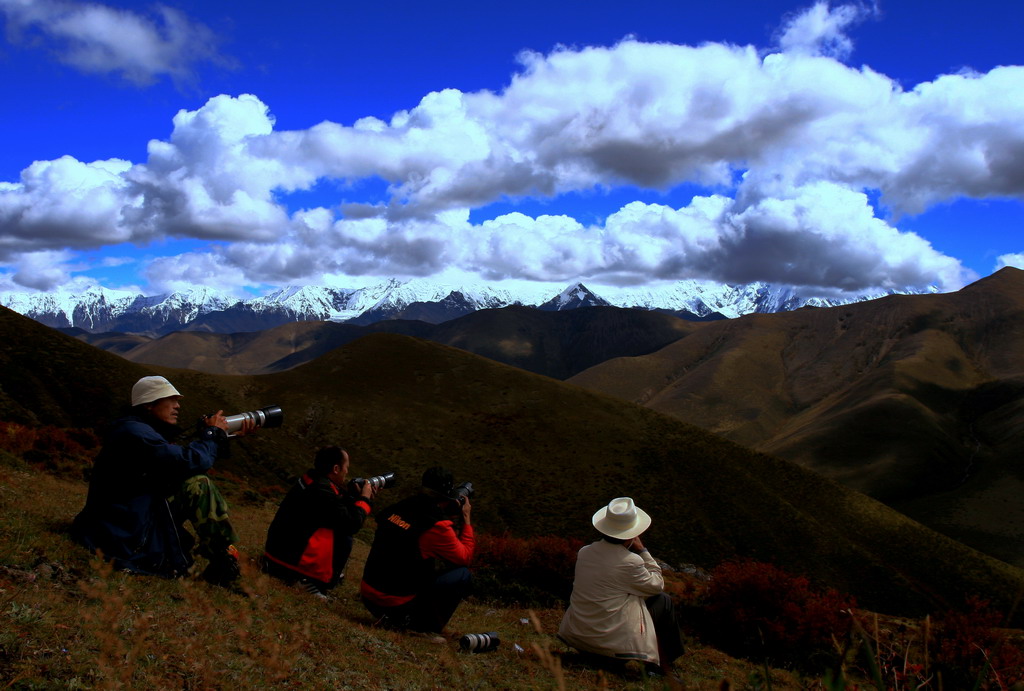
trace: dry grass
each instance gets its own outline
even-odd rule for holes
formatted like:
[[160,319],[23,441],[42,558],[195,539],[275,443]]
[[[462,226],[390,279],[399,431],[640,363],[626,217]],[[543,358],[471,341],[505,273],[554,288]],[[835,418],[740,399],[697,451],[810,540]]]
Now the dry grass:
[[[794,690],[871,688],[871,667],[859,653],[866,642],[889,681],[902,652],[915,645],[913,662],[922,658],[920,632],[928,623],[868,616],[860,637],[836,646],[836,667],[861,686],[839,686],[822,678],[766,667],[763,661],[737,659],[690,636],[687,654],[677,662],[678,679],[649,677],[641,666],[604,667],[567,649],[554,635],[562,608],[528,609],[472,599],[461,606],[451,622],[445,645],[378,627],[357,598],[358,579],[368,548],[365,539],[357,539],[347,574],[332,600],[325,604],[258,572],[254,564],[274,509],[272,502],[238,504],[233,516],[245,559],[241,592],[234,592],[191,579],[168,580],[115,573],[65,538],[66,526],[85,500],[85,484],[38,471],[6,454],[0,456],[0,512],[6,518],[0,528],[0,682],[5,688],[32,689],[232,688],[239,689],[689,689],[693,690],[756,689]],[[457,640],[463,632],[497,631],[502,642],[496,651],[480,654],[462,653]],[[676,582],[676,597],[688,586]]]
[[[245,560],[242,595],[192,579],[169,580],[116,573],[64,537],[67,525],[84,501],[85,485],[33,470],[6,457],[0,465],[0,511],[6,517],[0,531],[0,684],[7,688],[34,689],[220,688],[385,689],[655,689],[684,687],[646,676],[642,669],[600,670],[573,656],[553,635],[562,612],[558,609],[521,609],[472,600],[462,605],[450,624],[445,645],[377,627],[357,598],[358,579],[368,546],[358,539],[348,572],[334,599],[324,604],[257,571],[251,558],[259,553],[274,505],[247,505],[234,512]],[[746,680],[758,667],[694,643],[680,668],[687,689],[717,689],[723,679]],[[482,654],[462,653],[457,641],[462,632],[498,631],[502,643],[496,651]],[[787,672],[776,671],[777,689],[804,688]]]

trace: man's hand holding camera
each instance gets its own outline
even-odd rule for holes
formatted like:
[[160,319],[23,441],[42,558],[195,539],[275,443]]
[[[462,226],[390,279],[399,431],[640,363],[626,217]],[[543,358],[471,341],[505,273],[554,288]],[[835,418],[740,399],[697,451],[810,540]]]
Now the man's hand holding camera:
[[[221,429],[225,432],[229,432],[229,426],[226,418],[223,413],[223,410],[218,410],[217,412],[203,417],[203,420],[207,426],[217,427]],[[255,431],[256,427],[256,421],[250,418],[246,418],[241,421],[241,427],[233,434],[236,436],[244,436]]]
[[366,481],[359,486],[359,496],[364,499],[371,500],[375,497],[378,491],[382,487],[376,484]]

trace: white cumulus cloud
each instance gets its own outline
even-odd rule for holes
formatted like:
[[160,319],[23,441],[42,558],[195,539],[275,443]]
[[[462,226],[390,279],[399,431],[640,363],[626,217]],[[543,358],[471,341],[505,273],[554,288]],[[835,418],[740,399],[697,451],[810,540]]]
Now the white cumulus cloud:
[[1024,253],[1012,253],[1002,255],[997,258],[996,270],[1009,267],[1024,269]]
[[783,52],[825,55],[841,59],[845,58],[853,51],[853,42],[845,32],[854,24],[864,19],[872,13],[872,9],[864,5],[854,5],[848,4],[833,8],[825,0],[819,0],[813,6],[789,20],[783,27],[779,40],[779,45]]
[[245,273],[241,268],[227,264],[221,257],[214,253],[191,252],[168,257],[160,257],[151,262],[145,270],[145,276],[153,290],[158,293],[169,293],[179,291],[186,291],[193,286],[203,286],[227,293],[238,293],[243,286],[248,284]]
[[9,278],[18,286],[44,291],[66,284],[72,279],[67,265],[73,258],[72,253],[65,251],[39,251],[25,253],[20,256],[15,266],[15,270],[9,274]]
[[0,257],[9,257],[13,253],[47,249],[94,247],[105,244],[114,244],[131,239],[133,231],[121,222],[121,214],[136,204],[136,198],[124,176],[132,168],[129,162],[117,159],[84,163],[68,156],[50,161],[37,161],[24,170],[18,183],[0,183]]
[[39,40],[62,61],[84,72],[120,74],[125,80],[144,86],[165,75],[180,83],[192,81],[194,65],[207,61],[223,62],[216,52],[216,38],[212,31],[169,6],[158,5],[153,17],[96,3],[74,2],[70,0],[0,0],[0,11],[6,16],[9,36],[15,40],[26,35]]
[[[12,262],[20,254],[130,242],[143,245],[168,236],[215,242],[208,253],[157,260],[148,277],[161,287],[189,281],[208,285],[313,281],[324,275],[429,276],[452,267],[493,279],[567,280],[588,279],[631,285],[652,279],[705,278],[730,282],[770,281],[847,291],[932,285],[955,290],[974,275],[917,235],[899,230],[899,218],[960,197],[1024,199],[1024,67],[1008,66],[977,74],[944,75],[908,90],[868,67],[854,69],[836,59],[850,48],[844,31],[871,11],[819,3],[785,24],[776,53],[718,43],[690,46],[627,40],[615,45],[522,54],[520,69],[503,90],[466,93],[451,89],[431,93],[388,120],[367,117],[349,126],[327,121],[305,130],[279,131],[269,107],[253,94],[215,96],[198,109],[175,114],[170,137],[149,142],[147,160],[82,162],[69,157],[29,165],[18,182],[0,183],[0,258]],[[684,183],[702,186],[706,191],[681,208],[638,202],[627,204],[597,225],[557,212],[535,218],[517,212],[471,224],[470,211],[498,201],[528,197],[552,199],[568,193],[597,194],[624,186],[668,191]],[[388,185],[385,200],[295,211],[285,207],[281,194],[310,188],[323,179],[340,186],[380,178]],[[865,191],[876,192],[886,208],[876,214]],[[26,10],[12,0],[0,0],[9,15]],[[46,0],[43,9],[66,5]]]

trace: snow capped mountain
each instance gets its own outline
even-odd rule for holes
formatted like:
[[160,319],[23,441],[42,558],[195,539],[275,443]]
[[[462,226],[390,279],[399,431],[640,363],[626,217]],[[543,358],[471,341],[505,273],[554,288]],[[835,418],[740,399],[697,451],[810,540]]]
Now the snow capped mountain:
[[612,305],[608,301],[596,295],[580,282],[565,289],[554,298],[540,305],[539,309],[550,311],[560,311],[582,307],[607,306]]
[[808,306],[832,306],[876,298],[882,294],[847,297],[805,295],[790,287],[759,283],[731,285],[692,280],[635,288],[596,286],[592,289],[578,282],[563,288],[559,284],[512,282],[498,284],[466,283],[420,278],[404,281],[395,279],[356,289],[315,286],[286,286],[260,297],[242,300],[203,287],[152,297],[97,287],[78,293],[59,291],[51,293],[0,293],[0,304],[53,327],[78,327],[92,332],[115,331],[138,332],[160,335],[185,328],[224,332],[260,330],[291,321],[328,320],[367,324],[385,319],[402,318],[439,322],[476,310],[517,305],[534,306],[551,311],[598,305],[689,312],[703,318],[716,313],[734,318],[745,314],[786,311]]
[[328,320],[333,318],[343,309],[355,291],[321,286],[286,286],[260,297],[245,301],[244,304],[257,313],[283,310],[294,315],[299,320]]
[[757,283],[733,285],[693,280],[684,280],[656,288],[612,288],[601,292],[601,296],[615,306],[690,312],[700,317],[706,317],[716,312],[732,319],[750,313],[770,313],[795,310],[804,307],[827,307],[873,299],[889,294],[883,292],[844,297],[805,295],[790,286]]
[[437,282],[430,279],[418,278],[403,282],[392,279],[385,284],[357,291],[349,307],[361,314],[368,311],[398,313],[414,303],[434,303],[449,299],[456,295],[461,296],[461,301],[475,309],[497,308],[515,304],[539,304],[538,296],[543,294],[543,299],[550,297],[551,291],[550,287],[543,288],[540,294],[480,284],[467,284],[448,282]]
[[58,291],[51,293],[36,293],[32,294],[10,293],[0,295],[0,303],[13,310],[50,326],[59,327],[77,326],[89,330],[102,330],[102,326],[114,317],[128,312],[136,300],[141,296],[125,291],[117,291],[95,286],[83,292]]
[[140,311],[156,318],[161,318],[165,321],[172,321],[176,320],[184,324],[190,322],[203,313],[225,309],[239,301],[227,295],[204,287],[197,287],[184,291],[176,292],[151,298],[143,298],[143,304],[136,303]]
[[390,279],[382,283],[358,289],[343,289],[319,286],[289,286],[241,303],[255,312],[285,311],[296,320],[318,320],[347,321],[363,316],[375,316],[370,321],[392,318],[411,305],[418,303],[436,303],[451,299],[453,295],[459,294],[462,301],[472,309],[484,309],[522,303],[521,299],[506,289],[496,289],[479,285],[464,285],[420,279],[404,281]]
[[78,327],[92,332],[111,331],[164,331],[180,329],[203,313],[225,309],[238,300],[207,288],[199,287],[180,292],[153,296],[144,296],[126,291],[118,291],[96,286],[80,293],[67,291],[34,294],[12,293],[0,294],[0,304],[52,327]]

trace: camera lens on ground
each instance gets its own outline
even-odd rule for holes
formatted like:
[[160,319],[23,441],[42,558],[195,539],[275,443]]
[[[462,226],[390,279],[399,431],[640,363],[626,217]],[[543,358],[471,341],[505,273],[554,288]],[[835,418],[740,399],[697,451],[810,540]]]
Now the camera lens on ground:
[[478,653],[494,650],[498,647],[500,640],[497,632],[489,632],[485,633],[475,633],[463,635],[460,640],[460,645],[461,649],[467,652]]

